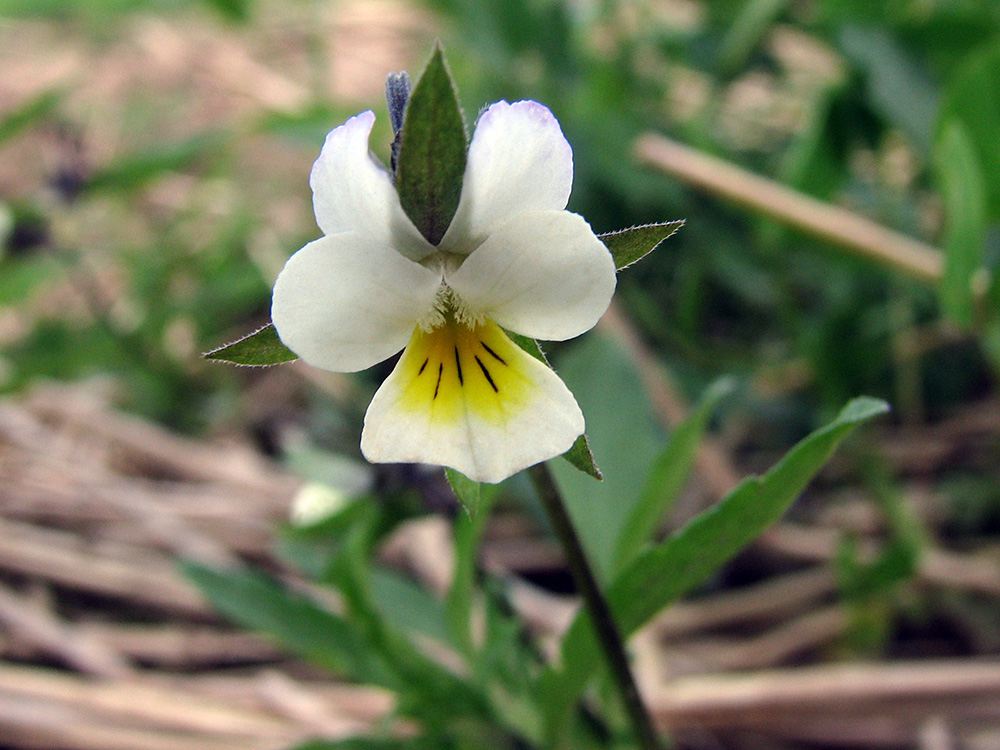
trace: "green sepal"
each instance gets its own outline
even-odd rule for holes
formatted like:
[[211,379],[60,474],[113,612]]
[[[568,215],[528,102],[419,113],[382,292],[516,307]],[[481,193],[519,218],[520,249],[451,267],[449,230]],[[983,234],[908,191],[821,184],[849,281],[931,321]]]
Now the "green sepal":
[[678,231],[684,225],[685,220],[642,225],[598,235],[599,239],[606,245],[611,253],[615,263],[616,269],[620,270],[636,262],[652,251],[662,242]]
[[396,169],[396,188],[404,211],[428,242],[436,246],[444,235],[454,216],[458,206],[466,164],[467,142],[465,129],[455,87],[446,65],[442,48],[437,45],[429,62],[413,89],[406,108]]
[[[595,462],[585,433],[577,438],[572,447],[561,456],[576,468],[599,481],[603,481],[603,474]],[[512,341],[528,354],[550,367],[549,363],[537,341],[529,337],[505,330],[505,332]]]
[[576,440],[573,445],[562,457],[572,465],[579,470],[599,481],[603,481],[603,475],[599,468],[596,464],[593,457],[586,434],[581,434]]
[[296,360],[299,357],[282,343],[273,324],[267,324],[259,329],[235,341],[203,354],[203,358],[248,367],[265,367]]
[[480,483],[470,479],[460,472],[445,466],[445,476],[454,494],[467,513],[474,517],[478,511],[481,494],[481,487]]

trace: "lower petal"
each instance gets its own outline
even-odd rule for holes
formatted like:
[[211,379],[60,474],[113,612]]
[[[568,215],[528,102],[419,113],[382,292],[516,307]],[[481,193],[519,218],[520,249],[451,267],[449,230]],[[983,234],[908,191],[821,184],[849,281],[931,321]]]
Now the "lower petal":
[[429,463],[452,467],[475,481],[496,483],[530,466],[566,452],[584,429],[584,418],[572,394],[550,368],[523,351],[493,322],[471,327],[451,321],[430,333],[417,329],[391,375],[380,387],[367,411],[360,448],[368,460],[377,463]]

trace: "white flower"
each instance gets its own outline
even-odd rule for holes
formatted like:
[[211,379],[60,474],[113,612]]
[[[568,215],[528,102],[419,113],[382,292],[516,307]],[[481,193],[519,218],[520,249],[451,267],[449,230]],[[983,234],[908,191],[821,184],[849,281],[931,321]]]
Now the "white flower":
[[575,399],[556,374],[511,341],[503,329],[540,340],[566,340],[592,328],[609,305],[616,284],[613,258],[582,217],[565,210],[572,183],[572,151],[550,110],[533,101],[501,102],[491,105],[480,117],[470,145],[461,196],[454,219],[437,247],[427,242],[403,212],[391,176],[369,153],[368,140],[375,116],[369,111],[355,116],[329,134],[310,177],[317,222],[325,235],[293,254],[275,283],[271,317],[283,343],[308,363],[334,372],[362,371],[406,348],[391,374],[376,393],[366,415],[360,448],[368,461],[430,463],[451,466],[476,481],[498,482],[522,469],[565,452],[584,431],[584,419]]

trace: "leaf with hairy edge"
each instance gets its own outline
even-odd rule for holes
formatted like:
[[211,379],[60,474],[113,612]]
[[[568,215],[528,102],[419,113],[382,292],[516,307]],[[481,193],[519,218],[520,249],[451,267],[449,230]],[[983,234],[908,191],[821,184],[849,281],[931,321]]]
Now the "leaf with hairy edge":
[[256,367],[270,366],[296,360],[299,357],[282,343],[272,323],[267,325],[233,342],[201,355],[206,359],[220,361],[241,366]]
[[722,378],[709,387],[694,412],[673,431],[666,446],[656,460],[642,492],[622,530],[616,545],[614,561],[614,573],[619,573],[639,552],[652,537],[658,525],[683,487],[689,474],[710,417],[721,400],[733,391],[735,384],[732,378]]
[[414,87],[406,108],[396,170],[396,185],[402,207],[409,218],[431,244],[438,245],[457,211],[466,163],[467,147],[466,134],[454,84],[446,65],[442,49],[437,46],[427,66]]
[[652,251],[662,242],[678,231],[684,225],[685,219],[670,222],[642,225],[603,234],[597,235],[608,248],[612,255],[617,269],[620,270],[636,262]]
[[[562,457],[577,469],[599,481],[603,481],[603,474],[595,462],[586,434],[579,436],[573,445]],[[523,350],[545,364],[550,366],[548,361],[536,340],[510,331],[505,331],[511,340]]]
[[[889,410],[888,405],[878,399],[858,398],[847,404],[835,420],[801,440],[765,476],[748,478],[715,506],[695,518],[668,540],[640,555],[616,577],[608,592],[608,600],[623,637],[628,637],[664,608],[704,581],[783,515],[847,435],[860,424]],[[556,738],[564,731],[572,706],[582,694],[590,678],[600,665],[600,651],[587,612],[581,609],[564,638],[561,651],[561,671],[551,667],[542,677],[543,703],[550,733]]]

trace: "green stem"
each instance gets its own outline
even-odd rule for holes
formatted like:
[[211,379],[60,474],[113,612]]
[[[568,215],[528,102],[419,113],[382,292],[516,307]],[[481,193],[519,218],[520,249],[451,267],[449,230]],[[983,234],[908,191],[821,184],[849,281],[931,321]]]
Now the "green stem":
[[598,640],[604,652],[613,677],[640,744],[644,750],[661,750],[661,746],[649,714],[641,698],[629,665],[622,638],[607,601],[601,591],[557,486],[547,464],[541,463],[526,470],[535,487],[553,529],[561,545],[578,590],[591,617]]

